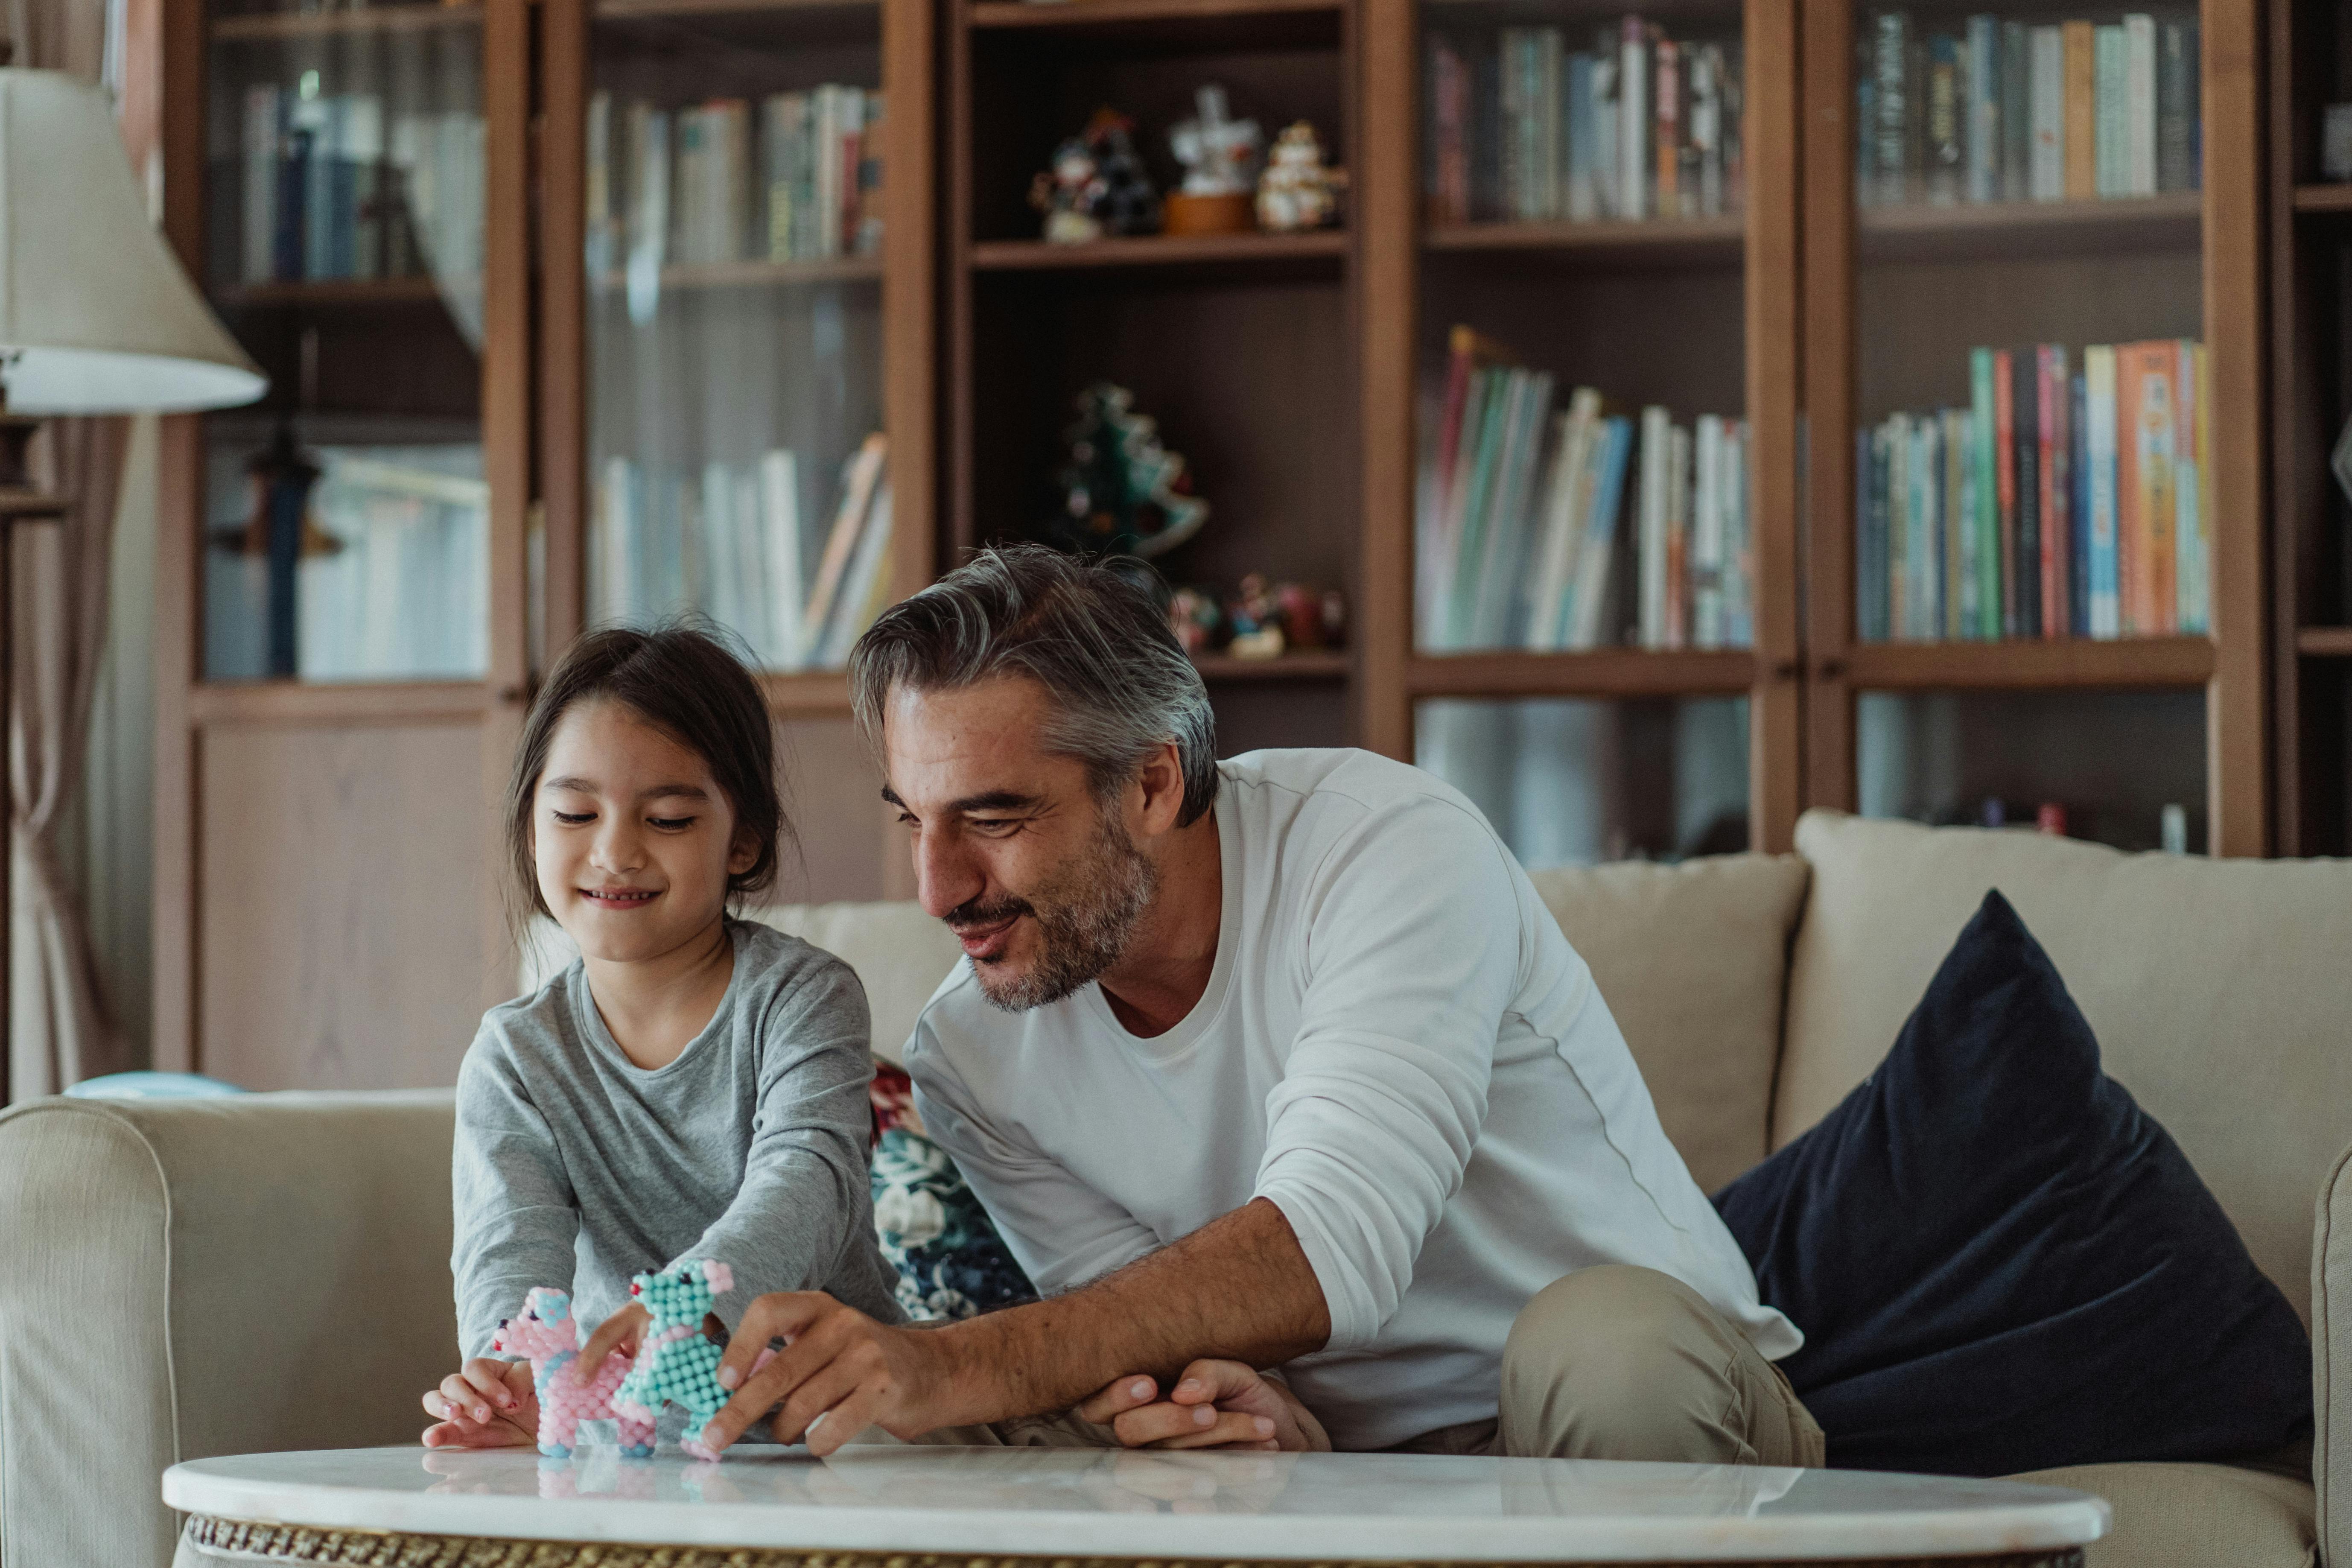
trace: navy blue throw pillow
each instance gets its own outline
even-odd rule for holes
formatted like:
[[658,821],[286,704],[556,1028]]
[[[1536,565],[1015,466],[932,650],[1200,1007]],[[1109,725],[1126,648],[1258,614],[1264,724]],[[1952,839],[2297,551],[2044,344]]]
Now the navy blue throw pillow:
[[1831,1466],[1981,1476],[2103,1461],[2221,1459],[2271,1451],[2311,1431],[2311,1343],[2293,1308],[2256,1267],[2228,1218],[2168,1132],[2101,1069],[2097,1042],[2049,958],[1997,890],[1967,925],[1881,1067],[1818,1125],[1717,1194],[1714,1201],[1755,1268],[1762,1298],[1797,1322],[1808,1342],[1781,1366],[1825,1432]]

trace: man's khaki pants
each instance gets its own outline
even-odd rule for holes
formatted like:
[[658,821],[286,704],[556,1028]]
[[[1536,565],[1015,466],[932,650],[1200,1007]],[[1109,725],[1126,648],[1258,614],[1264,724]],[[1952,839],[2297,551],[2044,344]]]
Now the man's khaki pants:
[[1687,1285],[1664,1273],[1636,1266],[1607,1265],[1585,1268],[1555,1281],[1531,1300],[1514,1322],[1502,1358],[1499,1418],[1439,1429],[1399,1447],[1407,1451],[1780,1466],[1819,1467],[1824,1462],[1824,1436],[1778,1369],[1753,1348],[1744,1333]]

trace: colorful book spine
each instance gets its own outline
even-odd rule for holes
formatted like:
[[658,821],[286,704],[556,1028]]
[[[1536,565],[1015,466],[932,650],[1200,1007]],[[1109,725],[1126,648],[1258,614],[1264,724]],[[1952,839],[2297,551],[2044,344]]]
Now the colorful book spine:
[[2084,349],[2086,492],[2088,497],[2089,632],[2093,637],[2114,638],[2123,634],[2123,568],[2118,507],[2119,482],[2116,429],[2118,394],[2116,350],[2103,344]]

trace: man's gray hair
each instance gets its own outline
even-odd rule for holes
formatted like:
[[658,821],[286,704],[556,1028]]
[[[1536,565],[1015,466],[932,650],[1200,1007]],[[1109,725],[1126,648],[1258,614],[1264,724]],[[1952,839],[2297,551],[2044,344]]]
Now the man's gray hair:
[[1174,742],[1185,787],[1180,824],[1191,825],[1209,809],[1218,790],[1213,717],[1204,684],[1150,592],[1125,570],[1031,543],[986,548],[929,586],[884,612],[857,641],[849,657],[853,711],[871,743],[881,745],[885,707],[894,688],[953,691],[1003,674],[1027,676],[1045,687],[1059,710],[1045,731],[1048,749],[1083,761],[1097,791],[1115,790],[1129,780],[1159,745]]

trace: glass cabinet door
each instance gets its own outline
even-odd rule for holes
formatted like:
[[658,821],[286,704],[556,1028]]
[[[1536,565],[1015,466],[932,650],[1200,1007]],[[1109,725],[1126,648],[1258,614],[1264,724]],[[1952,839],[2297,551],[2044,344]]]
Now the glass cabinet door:
[[1942,822],[2021,823],[2130,847],[2203,847],[2206,834],[2207,681],[2213,672],[2214,538],[2233,521],[2216,510],[2211,363],[2203,340],[2206,289],[2200,14],[2193,5],[2107,10],[2056,0],[1893,6],[1864,0],[1850,9],[1849,145],[1837,151],[1853,198],[1851,425],[1843,435],[1851,596],[1824,599],[1851,685],[1853,802],[1865,812]]
[[1744,213],[1748,201],[1741,5],[1710,0],[1655,18],[1570,3],[1533,6],[1499,0],[1435,0],[1423,7],[1424,249],[1421,276],[1421,441],[1415,594],[1417,646],[1425,652],[1727,649],[1753,642],[1754,571],[1745,387]]
[[215,308],[272,381],[264,403],[205,420],[202,673],[206,679],[385,680],[481,679],[488,669],[488,499],[480,432],[485,169],[479,5],[415,5],[215,12],[211,21],[208,77],[207,286]]
[[873,4],[762,5],[730,0],[609,0],[591,9],[589,94],[584,111],[587,387],[585,590],[588,624],[646,624],[692,614],[726,627],[756,666],[780,671],[839,668],[856,637],[892,595],[892,485],[882,412],[884,124],[880,6]]

